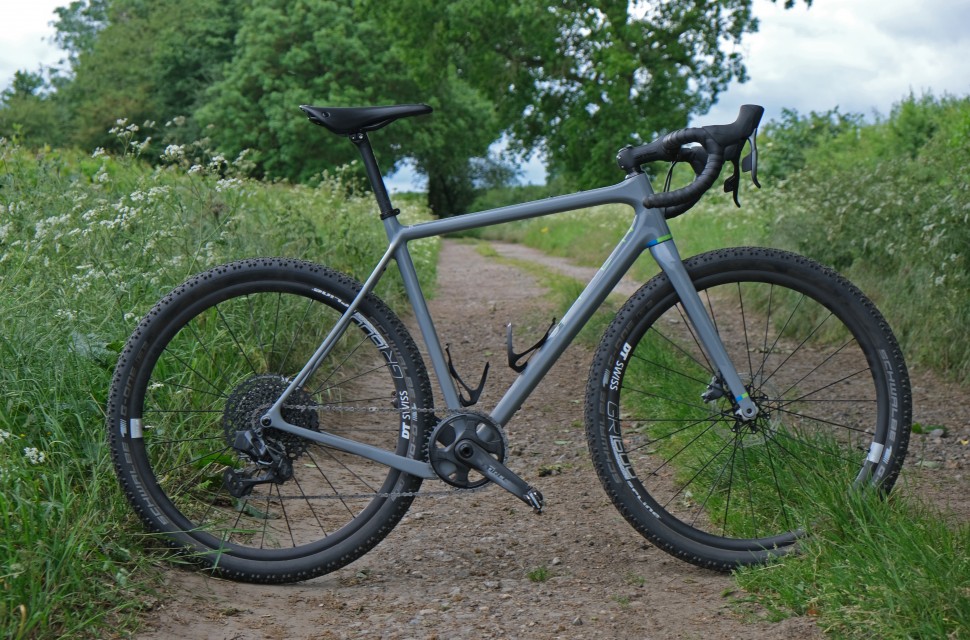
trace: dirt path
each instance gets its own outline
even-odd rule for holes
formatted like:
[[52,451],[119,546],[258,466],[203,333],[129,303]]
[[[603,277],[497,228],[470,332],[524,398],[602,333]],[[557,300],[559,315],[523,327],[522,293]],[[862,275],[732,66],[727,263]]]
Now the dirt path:
[[[732,578],[679,562],[648,544],[623,520],[608,501],[589,462],[582,425],[582,399],[590,354],[580,346],[571,347],[508,428],[512,452],[508,466],[541,489],[547,499],[547,511],[539,517],[510,495],[496,488],[449,498],[418,497],[405,520],[373,552],[338,572],[299,585],[257,586],[215,580],[199,573],[170,569],[156,608],[146,618],[143,639],[384,638],[813,638],[821,635],[811,618],[794,618],[778,623],[767,623],[754,607],[734,603]],[[514,321],[517,345],[532,344],[541,334],[553,314],[534,279],[500,261],[484,258],[471,246],[446,241],[442,251],[437,294],[431,305],[442,341],[449,343],[460,373],[476,380],[486,360],[493,362],[490,382],[478,408],[489,410],[514,375],[505,365],[505,323]],[[500,253],[557,265],[522,247],[496,246]],[[538,570],[546,571],[547,579],[533,582]],[[439,490],[441,484],[428,482],[425,490]]]

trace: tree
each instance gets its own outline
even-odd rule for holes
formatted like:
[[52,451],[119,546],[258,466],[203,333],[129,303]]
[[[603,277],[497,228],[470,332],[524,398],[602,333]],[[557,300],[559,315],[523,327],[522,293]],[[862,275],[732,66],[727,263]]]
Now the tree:
[[16,71],[11,86],[0,94],[0,137],[16,138],[21,142],[37,145],[62,142],[64,132],[63,119],[52,96],[47,93],[49,86],[42,74],[23,71]]
[[370,137],[385,171],[409,156],[428,177],[429,206],[439,213],[463,212],[473,197],[474,158],[483,157],[500,132],[490,100],[460,77],[447,62],[436,65],[433,74],[428,67],[416,66],[410,52],[397,46],[390,31],[364,3],[322,0],[264,0],[246,11],[235,42],[236,51],[221,80],[212,86],[197,114],[200,121],[212,126],[212,138],[231,154],[250,147],[265,176],[303,180],[359,158],[353,145],[321,130],[313,131],[297,109],[300,104],[351,106],[427,101],[439,114],[417,121],[402,121]]
[[637,2],[610,0],[594,3],[566,0],[554,3],[505,0],[456,0],[446,3],[424,0],[414,4],[386,3],[383,11],[396,17],[396,36],[405,40],[410,48],[422,51],[428,68],[441,59],[453,61],[461,74],[493,100],[501,119],[521,149],[542,149],[553,172],[582,187],[599,186],[617,179],[612,159],[620,146],[656,136],[662,130],[685,126],[690,115],[706,111],[732,78],[745,79],[741,55],[728,49],[758,25],[751,14],[750,0],[681,0],[677,2]]
[[[119,117],[139,124],[146,120],[163,122],[175,116],[189,115],[198,107],[206,89],[218,78],[223,64],[231,57],[242,4],[235,0],[91,0],[84,2],[78,0],[65,9],[58,10],[57,41],[68,50],[74,73],[73,79],[60,89],[72,114],[74,143],[81,147],[108,146],[113,141],[107,132]],[[199,129],[191,124],[183,135],[191,137],[199,135]]]

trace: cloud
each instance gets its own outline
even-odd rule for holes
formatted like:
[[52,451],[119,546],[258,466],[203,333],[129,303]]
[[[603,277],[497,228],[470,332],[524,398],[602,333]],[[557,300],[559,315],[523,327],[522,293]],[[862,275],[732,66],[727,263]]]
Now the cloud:
[[810,9],[801,5],[789,10],[765,0],[755,0],[755,14],[760,20],[760,31],[745,38],[744,50],[750,81],[744,84],[735,83],[723,94],[710,114],[696,118],[698,124],[732,120],[740,104],[751,102],[766,106],[766,119],[777,118],[783,108],[793,108],[802,113],[840,108],[843,112],[886,115],[908,92],[962,95],[970,94],[970,31],[970,3],[947,0],[925,0],[917,4],[906,0],[857,0],[842,2],[835,0],[816,0]]

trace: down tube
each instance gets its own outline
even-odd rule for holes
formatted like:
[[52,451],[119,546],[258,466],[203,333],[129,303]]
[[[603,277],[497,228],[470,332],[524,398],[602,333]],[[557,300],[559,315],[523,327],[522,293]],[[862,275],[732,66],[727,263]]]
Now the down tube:
[[638,211],[630,232],[621,240],[603,267],[592,279],[551,334],[546,343],[529,361],[523,374],[519,376],[493,410],[492,417],[500,424],[506,424],[605,300],[615,286],[644,250],[649,242],[667,234],[667,226],[662,217],[654,210],[644,214]]

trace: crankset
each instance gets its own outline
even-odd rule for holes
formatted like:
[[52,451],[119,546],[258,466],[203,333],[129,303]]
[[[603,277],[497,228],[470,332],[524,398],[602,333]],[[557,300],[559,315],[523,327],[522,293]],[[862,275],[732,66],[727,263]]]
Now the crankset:
[[503,429],[489,417],[481,413],[468,412],[452,415],[440,422],[431,435],[429,456],[432,467],[441,479],[450,485],[463,489],[475,489],[483,486],[490,481],[508,491],[533,508],[536,513],[541,513],[544,503],[541,493],[518,476],[504,465],[507,451],[507,443]]

